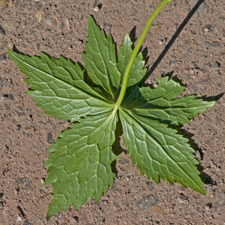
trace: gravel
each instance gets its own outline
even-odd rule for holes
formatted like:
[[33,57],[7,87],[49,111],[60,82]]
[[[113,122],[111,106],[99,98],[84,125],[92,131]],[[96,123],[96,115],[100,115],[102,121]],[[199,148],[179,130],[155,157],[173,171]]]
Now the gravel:
[[217,41],[211,42],[211,43],[207,41],[204,42],[206,43],[204,43],[207,48],[210,48],[221,47],[220,43]]
[[9,100],[13,101],[14,99],[14,98],[13,94],[3,94],[4,100]]
[[144,197],[136,203],[136,207],[141,210],[149,208],[150,206],[154,206],[158,201],[158,199],[156,195],[152,194],[153,195],[149,195]]
[[21,125],[17,125],[15,129],[15,132],[19,131],[21,127]]
[[189,200],[188,199],[185,195],[181,194],[177,197],[177,201],[180,203],[185,203]]
[[212,69],[216,69],[220,68],[221,64],[219,62],[215,62],[212,66]]
[[26,187],[30,187],[31,182],[29,178],[25,177],[21,177],[23,178],[18,178],[16,181],[18,184],[23,185]]
[[54,140],[51,133],[48,133],[47,137],[47,141],[49,144],[53,144],[54,142]]

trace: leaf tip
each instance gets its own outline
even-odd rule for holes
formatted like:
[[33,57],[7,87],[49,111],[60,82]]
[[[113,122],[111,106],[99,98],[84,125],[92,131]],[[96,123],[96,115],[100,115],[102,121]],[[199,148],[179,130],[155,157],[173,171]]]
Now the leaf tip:
[[93,22],[95,23],[95,21],[93,16],[91,14],[88,18],[88,22],[90,23],[94,23]]
[[204,187],[202,186],[198,188],[200,189],[198,190],[197,190],[200,194],[205,195],[206,195],[206,192]]

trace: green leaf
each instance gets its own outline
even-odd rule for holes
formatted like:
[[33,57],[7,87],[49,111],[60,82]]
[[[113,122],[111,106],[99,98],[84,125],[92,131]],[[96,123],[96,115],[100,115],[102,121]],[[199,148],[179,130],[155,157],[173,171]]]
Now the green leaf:
[[84,82],[83,72],[78,63],[74,64],[69,60],[67,60],[61,56],[57,59],[53,57],[49,58],[46,54],[42,53],[40,58],[35,56],[31,57],[8,50],[8,53],[21,69],[21,72],[30,78],[25,80],[29,85],[32,85],[31,90],[26,92],[38,103],[37,106],[46,110],[45,114],[51,115],[55,117],[59,117],[60,120],[67,120],[76,121],[87,115],[93,115],[109,111],[110,104],[100,95]]
[[134,113],[138,115],[148,116],[157,120],[159,120],[172,125],[177,125],[185,123],[188,123],[191,118],[198,116],[199,113],[203,112],[207,109],[215,104],[215,101],[204,101],[201,99],[195,99],[195,95],[173,99],[179,95],[183,92],[185,88],[178,83],[177,83],[167,76],[157,80],[159,84],[157,88],[153,89],[149,87],[144,87],[140,88],[138,87],[134,87],[126,99],[123,105],[125,108],[129,109]]
[[[124,41],[119,50],[117,67],[121,74],[121,78],[120,83],[122,86],[123,76],[133,51],[132,48],[133,43],[130,38],[129,34],[126,34]],[[129,75],[129,78],[127,86],[128,87],[132,86],[138,83],[145,75],[147,70],[146,67],[144,70],[143,68],[145,65],[145,61],[143,60],[143,56],[141,52],[137,55],[137,56],[131,69],[131,71]]]
[[128,148],[128,153],[131,153],[132,162],[137,164],[138,169],[140,170],[142,174],[146,174],[148,178],[152,178],[158,184],[160,176],[163,180],[167,179],[171,185],[176,181],[180,183],[185,187],[189,186],[200,193],[205,194],[203,184],[199,176],[199,172],[196,167],[198,163],[193,154],[194,150],[190,146],[187,139],[176,133],[177,131],[167,127],[167,125],[160,123],[156,120],[150,119],[152,118],[137,115],[128,110],[120,110],[120,113],[119,113],[123,128],[125,141]]
[[105,32],[98,27],[93,19],[90,15],[88,22],[88,36],[87,40],[88,40],[85,44],[85,52],[81,54],[86,65],[85,68],[89,73],[89,75],[93,82],[101,87],[110,94],[111,98],[110,100],[114,100],[114,95],[118,88],[120,83],[121,75],[117,68],[116,50],[115,45],[110,34],[106,38]]
[[63,210],[66,211],[75,201],[75,209],[77,209],[85,202],[90,200],[94,194],[96,203],[100,198],[108,189],[109,185],[112,186],[115,175],[111,169],[111,164],[116,158],[112,151],[111,146],[115,140],[114,132],[115,130],[117,119],[117,112],[112,110],[112,111],[93,116],[88,116],[84,119],[81,119],[80,123],[70,125],[70,129],[66,130],[59,135],[60,138],[47,150],[51,152],[50,157],[46,164],[46,167],[50,167],[48,171],[49,175],[45,183],[45,185],[53,183],[53,189],[54,195],[52,196],[53,200],[51,201],[47,215],[47,219]]

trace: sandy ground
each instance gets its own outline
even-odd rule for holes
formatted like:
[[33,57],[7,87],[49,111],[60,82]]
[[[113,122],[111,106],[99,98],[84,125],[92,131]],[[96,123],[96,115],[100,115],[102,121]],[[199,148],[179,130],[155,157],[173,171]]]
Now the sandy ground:
[[[47,148],[52,144],[62,130],[68,127],[69,122],[60,121],[55,118],[46,115],[25,92],[29,88],[24,81],[25,77],[19,70],[7,54],[7,49],[14,45],[21,53],[38,56],[41,51],[56,57],[62,55],[75,61],[82,62],[81,53],[84,49],[84,45],[87,35],[87,21],[89,15],[93,15],[98,24],[113,36],[118,48],[121,44],[126,33],[130,33],[132,29],[136,26],[136,36],[139,37],[147,19],[161,0],[106,0],[98,1],[70,0],[16,0],[10,4],[5,5],[5,1],[0,1],[0,133],[0,225],[7,225],[21,224],[26,225],[65,225],[70,224],[93,225],[97,224],[140,225],[160,224],[165,225],[202,225],[207,224],[220,225],[225,224],[225,167],[225,99],[223,95],[225,88],[225,9],[223,1],[213,0],[200,1],[196,0],[175,0],[167,6],[157,18],[144,43],[143,48],[147,47],[149,59],[147,65],[152,73],[146,83],[156,84],[156,78],[171,71],[186,87],[185,95],[195,94],[199,97],[207,97],[218,100],[216,104],[211,108],[183,126],[183,132],[185,136],[191,138],[206,179],[205,184],[207,195],[203,196],[189,188],[185,189],[179,183],[172,186],[165,181],[157,185],[146,177],[141,175],[131,161],[129,155],[122,153],[122,160],[117,162],[118,175],[113,185],[97,204],[93,200],[83,205],[77,212],[71,207],[67,212],[63,212],[47,221],[45,217],[50,199],[49,195],[52,191],[51,185],[43,187],[43,181],[48,176],[44,164],[48,158]],[[98,10],[92,10],[99,4]],[[125,145],[121,138],[121,146]]]

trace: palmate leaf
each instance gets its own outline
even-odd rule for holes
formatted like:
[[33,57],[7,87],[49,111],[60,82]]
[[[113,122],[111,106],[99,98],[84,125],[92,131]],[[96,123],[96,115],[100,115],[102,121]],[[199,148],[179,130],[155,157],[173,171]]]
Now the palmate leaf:
[[[29,57],[9,50],[9,54],[21,69],[24,74],[30,78],[24,80],[32,86],[28,93],[46,113],[63,120],[70,120],[77,123],[70,125],[69,129],[61,133],[56,141],[48,150],[51,154],[46,164],[49,175],[45,183],[46,185],[53,183],[53,198],[48,208],[47,218],[69,208],[74,203],[75,209],[79,208],[84,202],[89,201],[94,195],[96,203],[112,184],[115,175],[112,171],[111,164],[117,157],[113,152],[111,147],[115,139],[115,132],[118,114],[122,124],[126,145],[133,161],[141,172],[158,183],[160,178],[168,180],[172,184],[176,181],[186,187],[188,186],[205,195],[205,191],[196,166],[198,162],[193,155],[194,149],[190,147],[187,139],[178,134],[176,130],[169,127],[171,125],[177,125],[185,123],[216,103],[203,101],[192,96],[177,98],[185,90],[180,84],[166,77],[158,79],[159,86],[155,89],[138,86],[146,72],[142,54],[132,48],[133,44],[128,34],[121,46],[117,58],[115,45],[110,34],[107,36],[95,23],[93,18],[89,17],[88,40],[85,44],[85,51],[82,56],[86,65],[83,70],[76,62],[75,64],[61,56],[57,59],[42,53],[40,57]],[[92,79],[92,85],[87,84],[84,79],[84,72]],[[137,52],[130,67],[130,73],[126,72],[135,50]],[[128,74],[130,78],[124,86],[124,82]],[[172,0],[163,0],[161,4],[165,4]]]

